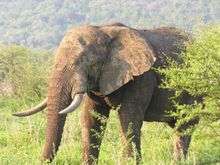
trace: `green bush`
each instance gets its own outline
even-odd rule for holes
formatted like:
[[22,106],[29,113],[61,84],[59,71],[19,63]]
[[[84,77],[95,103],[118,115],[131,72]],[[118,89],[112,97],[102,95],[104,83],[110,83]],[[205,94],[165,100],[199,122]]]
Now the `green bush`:
[[200,117],[200,122],[199,127],[201,127],[204,133],[206,127],[212,127],[214,135],[219,135],[220,126],[220,25],[217,25],[209,27],[204,27],[199,30],[195,32],[195,36],[188,42],[186,44],[186,51],[181,54],[185,62],[181,64],[170,60],[170,65],[169,69],[159,71],[167,76],[167,78],[161,87],[166,88],[175,89],[177,97],[181,93],[185,91],[194,96],[198,97],[203,97],[203,103],[195,102],[191,105],[176,105],[178,110],[176,113],[172,114],[178,118],[184,116],[186,117],[179,121],[177,125],[183,124],[182,123],[197,117]]
[[45,96],[46,92],[47,83],[50,70],[52,56],[51,53],[45,51],[33,50],[30,48],[20,46],[12,45],[10,46],[0,46],[0,85],[2,86],[1,95],[11,97],[22,98],[26,100],[32,101],[40,98]]

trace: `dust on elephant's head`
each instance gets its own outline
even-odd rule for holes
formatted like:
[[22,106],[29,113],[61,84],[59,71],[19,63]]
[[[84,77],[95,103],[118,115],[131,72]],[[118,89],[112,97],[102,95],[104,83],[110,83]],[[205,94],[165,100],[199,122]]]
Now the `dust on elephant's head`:
[[56,56],[55,65],[67,66],[81,70],[81,72],[87,75],[87,81],[92,87],[96,86],[100,92],[104,95],[110,94],[129,81],[135,76],[139,75],[148,70],[152,66],[155,61],[155,56],[153,51],[149,43],[135,30],[127,27],[121,26],[104,26],[100,27],[94,26],[90,26],[86,25],[75,28],[68,32],[61,43]]

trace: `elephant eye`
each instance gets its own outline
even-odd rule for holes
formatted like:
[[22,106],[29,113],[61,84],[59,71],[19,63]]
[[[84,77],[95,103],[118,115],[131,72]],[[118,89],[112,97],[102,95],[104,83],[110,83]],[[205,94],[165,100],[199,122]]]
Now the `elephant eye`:
[[88,75],[88,83],[91,83],[92,81],[92,77],[89,73]]
[[78,40],[80,44],[82,44],[84,46],[87,44],[83,37],[80,37]]

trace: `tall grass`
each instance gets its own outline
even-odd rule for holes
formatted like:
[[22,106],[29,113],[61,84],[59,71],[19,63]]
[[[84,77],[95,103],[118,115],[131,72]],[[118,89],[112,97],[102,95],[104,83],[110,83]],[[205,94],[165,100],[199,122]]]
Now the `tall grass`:
[[[40,113],[30,117],[24,118],[18,118],[11,116],[11,112],[15,109],[20,108],[20,104],[18,100],[1,100],[0,105],[1,110],[0,111],[0,164],[21,165],[37,164],[43,147],[46,121],[45,123],[45,112]],[[143,165],[166,165],[170,164],[172,153],[172,138],[173,130],[163,123],[151,122],[153,123],[146,123],[143,125],[141,137],[142,141],[142,149]],[[61,147],[53,163],[55,165],[81,164],[82,147],[81,134],[81,107],[74,113],[68,115],[64,131]],[[220,139],[216,136],[210,137],[210,133],[202,134],[202,132],[211,132],[211,128],[205,131],[200,128],[194,132],[189,154],[186,160],[179,164],[220,164]],[[119,123],[117,115],[117,111],[112,110],[110,116],[100,151],[99,164],[108,165],[117,164],[121,165],[127,162],[127,164],[135,164],[135,160],[123,160],[122,156],[123,146],[120,138]]]

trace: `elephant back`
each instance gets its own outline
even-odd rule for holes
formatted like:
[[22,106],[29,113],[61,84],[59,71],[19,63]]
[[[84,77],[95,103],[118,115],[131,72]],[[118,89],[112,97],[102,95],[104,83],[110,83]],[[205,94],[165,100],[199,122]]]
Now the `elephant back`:
[[183,60],[180,54],[181,54],[182,51],[185,51],[185,42],[189,40],[190,36],[189,34],[179,29],[171,27],[162,27],[160,28],[159,28],[151,30],[141,30],[147,41],[150,43],[154,50],[156,55],[157,60],[156,61],[154,64],[154,67],[158,68],[158,67],[162,68],[166,68],[168,67],[167,58],[168,57],[182,64]]

